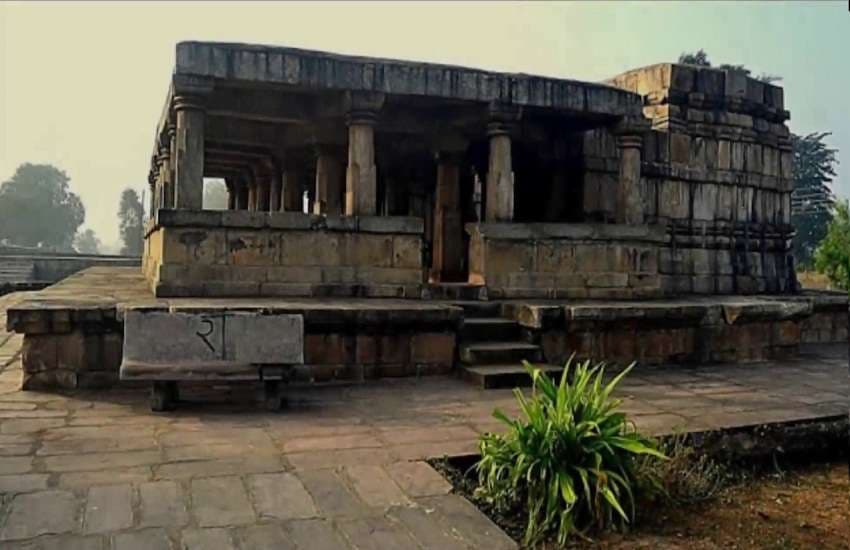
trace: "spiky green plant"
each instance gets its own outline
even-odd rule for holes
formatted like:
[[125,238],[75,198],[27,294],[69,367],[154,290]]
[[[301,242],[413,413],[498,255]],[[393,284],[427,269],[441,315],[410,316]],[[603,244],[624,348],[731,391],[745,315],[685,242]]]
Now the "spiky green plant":
[[590,528],[603,529],[616,525],[624,526],[633,519],[635,508],[636,457],[642,454],[665,459],[653,441],[639,434],[623,413],[618,411],[621,402],[610,394],[632,367],[633,363],[607,384],[603,384],[604,364],[591,365],[590,360],[573,366],[573,356],[566,363],[560,382],[556,383],[540,370],[523,362],[533,381],[532,395],[527,398],[520,389],[513,390],[522,412],[522,418],[511,419],[498,409],[492,414],[509,427],[505,434],[484,434],[480,442],[481,459],[476,463],[481,494],[502,510],[524,507],[526,514],[525,544],[532,545],[547,537],[555,536],[562,546],[572,534],[584,537]]

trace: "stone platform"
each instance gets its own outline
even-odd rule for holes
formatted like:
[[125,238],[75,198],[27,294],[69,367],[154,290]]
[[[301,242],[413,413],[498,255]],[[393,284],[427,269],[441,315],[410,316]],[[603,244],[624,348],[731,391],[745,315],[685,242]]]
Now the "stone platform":
[[[28,295],[8,311],[7,330],[24,334],[23,354],[24,388],[70,388],[103,386],[115,383],[122,354],[124,312],[130,309],[197,312],[246,311],[304,315],[304,365],[296,373],[298,379],[312,382],[442,374],[452,373],[458,363],[470,366],[491,365],[503,375],[505,364],[517,370],[520,358],[561,365],[571,353],[622,364],[637,361],[642,365],[670,363],[708,364],[722,362],[757,362],[795,356],[801,345],[847,342],[847,297],[838,293],[818,293],[789,296],[724,296],[638,301],[545,300],[467,301],[404,299],[155,298],[140,272],[133,268],[91,268],[46,289]],[[514,330],[506,347],[505,329]]]
[[[289,393],[290,409],[278,414],[256,409],[250,387],[187,388],[186,402],[177,412],[161,415],[149,412],[144,390],[126,388],[102,391],[81,390],[46,393],[20,390],[22,335],[0,332],[0,547],[17,550],[37,548],[190,549],[272,548],[291,549],[403,548],[420,549],[503,549],[518,547],[470,503],[457,494],[424,459],[475,453],[478,434],[502,428],[490,415],[495,406],[513,415],[518,412],[510,390],[479,390],[450,376],[381,380],[366,384],[297,388]],[[640,429],[656,434],[726,430],[727,444],[749,446],[743,430],[767,424],[771,430],[829,426],[846,419],[848,388],[846,346],[804,346],[799,358],[764,362],[746,367],[732,363],[702,366],[640,369],[628,377],[618,389],[624,408]],[[0,298],[0,322],[9,307],[34,295],[15,294]]]

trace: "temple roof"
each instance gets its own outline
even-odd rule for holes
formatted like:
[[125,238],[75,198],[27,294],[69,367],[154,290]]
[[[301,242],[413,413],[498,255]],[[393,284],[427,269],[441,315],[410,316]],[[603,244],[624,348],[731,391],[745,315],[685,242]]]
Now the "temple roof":
[[492,72],[479,69],[439,64],[345,55],[283,47],[211,42],[182,42],[177,45],[175,76],[196,77],[279,85],[318,90],[354,90],[488,103],[492,102],[597,115],[619,116],[640,115],[642,106],[641,96],[609,85],[523,74]]

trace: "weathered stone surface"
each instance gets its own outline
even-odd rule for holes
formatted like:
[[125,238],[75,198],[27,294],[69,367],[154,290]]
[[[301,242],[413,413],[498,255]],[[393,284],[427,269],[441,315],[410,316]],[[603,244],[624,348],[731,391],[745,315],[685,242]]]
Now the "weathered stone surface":
[[116,485],[91,488],[88,492],[83,523],[83,531],[88,534],[118,531],[133,526],[132,501],[132,490],[130,485]]
[[180,486],[172,481],[157,481],[139,484],[139,527],[165,527],[185,525],[189,520]]
[[241,480],[237,477],[228,476],[191,480],[191,496],[193,504],[193,514],[200,526],[207,527],[226,526],[252,523],[256,520],[246,492]]
[[295,475],[288,473],[275,473],[255,475],[249,478],[249,486],[256,509],[261,518],[271,518],[283,520],[312,518],[318,514],[312,499],[301,482]]
[[0,540],[6,541],[31,538],[44,534],[58,534],[70,532],[77,528],[80,505],[73,493],[65,491],[42,491],[34,493],[18,495],[12,499],[8,515],[5,519],[5,524],[0,534]]

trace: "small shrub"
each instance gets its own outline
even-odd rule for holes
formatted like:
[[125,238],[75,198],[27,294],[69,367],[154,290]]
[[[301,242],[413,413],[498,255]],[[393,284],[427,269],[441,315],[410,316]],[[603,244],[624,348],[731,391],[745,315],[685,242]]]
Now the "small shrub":
[[669,460],[659,461],[647,456],[639,459],[636,467],[639,486],[653,488],[652,496],[661,498],[665,503],[675,505],[696,503],[714,498],[729,481],[729,474],[726,468],[718,463],[705,453],[698,453],[693,446],[688,445],[686,435],[680,434],[662,440],[658,448]]
[[485,434],[480,441],[481,458],[476,465],[481,493],[498,508],[517,510],[524,504],[526,514],[525,543],[531,545],[549,536],[555,536],[562,546],[572,534],[584,535],[589,528],[601,529],[618,525],[625,526],[635,515],[636,457],[643,455],[661,459],[665,458],[652,441],[638,433],[618,408],[621,402],[611,396],[612,391],[633,366],[631,365],[607,384],[603,384],[604,364],[591,367],[589,361],[572,366],[572,356],[565,366],[560,382],[556,383],[540,370],[524,362],[533,382],[532,396],[527,399],[520,390],[513,390],[524,418],[510,419],[499,409],[493,414],[510,428],[504,435]]

